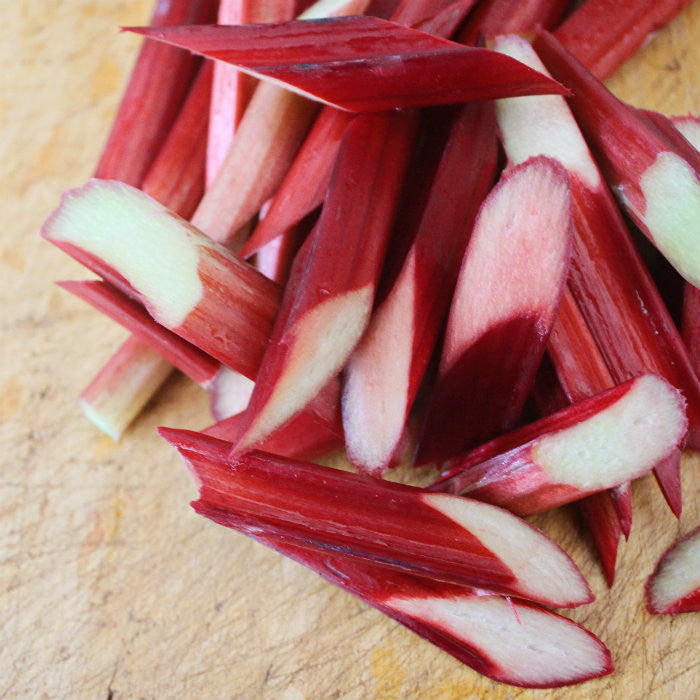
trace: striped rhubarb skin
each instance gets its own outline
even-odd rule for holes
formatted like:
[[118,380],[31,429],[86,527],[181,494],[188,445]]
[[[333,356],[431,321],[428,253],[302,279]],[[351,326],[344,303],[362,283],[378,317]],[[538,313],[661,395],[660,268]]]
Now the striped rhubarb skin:
[[[554,687],[578,682],[612,672],[610,653],[598,639],[578,625],[534,604],[491,595],[485,591],[412,576],[400,571],[351,558],[341,553],[314,550],[296,545],[278,536],[263,526],[251,537],[316,572],[326,580],[357,597],[397,621],[475,670],[497,681],[525,687]],[[232,476],[226,457],[230,446],[223,441],[207,439],[203,435],[179,433],[178,446],[198,487],[216,478],[224,482]],[[213,519],[220,517],[219,509],[200,498],[196,505],[199,513]],[[238,521],[229,511],[226,526],[248,530],[247,522]],[[204,456],[190,462],[188,454]]]
[[417,123],[417,112],[395,112],[375,115],[358,115],[346,129],[321,217],[296,259],[265,354],[236,447],[237,451],[245,451],[279,427],[307,404],[342,368],[367,326]]
[[673,544],[662,556],[645,586],[646,606],[650,614],[674,614],[700,611],[700,528],[696,528]]
[[[321,205],[329,184],[333,166],[344,130],[352,119],[352,115],[330,107],[324,107],[321,111],[273,199],[270,207],[240,251],[241,256],[246,258],[307,216]],[[451,21],[462,19],[473,4],[473,0],[454,2],[447,0],[404,0],[391,18],[393,22],[407,26],[419,23],[434,23],[424,27],[422,31],[448,38],[454,30],[454,23],[443,24],[438,19],[447,12]]]
[[691,0],[585,0],[556,30],[554,34],[565,47],[601,81],[611,75],[644,44],[653,33],[670,22]]
[[432,487],[443,491],[465,495],[504,507],[521,516],[542,512],[642,476],[666,461],[679,459],[687,430],[684,399],[679,392],[657,375],[643,375],[492,441],[461,457],[453,459],[447,473]]
[[571,252],[572,225],[569,178],[562,166],[549,158],[539,157],[513,168],[490,193],[481,208],[465,254],[450,312],[436,383],[431,398],[416,457],[417,464],[439,463],[513,427],[518,418],[532,386],[565,285]]
[[403,263],[392,262],[392,267],[399,270],[374,311],[369,328],[351,357],[344,374],[343,417],[347,453],[352,463],[362,471],[378,477],[386,470],[400,442],[407,419],[444,324],[466,246],[479,208],[495,180],[497,165],[497,146],[493,104],[484,102],[463,106],[454,120],[432,183],[420,182],[431,191],[424,206],[417,216],[410,209],[409,221],[399,220],[395,236],[410,243],[398,257]]
[[[528,102],[515,100],[499,102],[496,109],[505,149],[510,160],[515,163],[540,153],[558,158],[571,174],[575,231],[569,286],[604,357],[614,381],[621,382],[646,371],[658,373],[683,392],[688,403],[689,443],[693,446],[700,438],[700,386],[681,338],[633,242],[622,217],[591,156],[585,141],[563,99],[539,99]],[[654,472],[671,509],[678,514],[681,506],[680,477],[668,464]],[[499,39],[496,46],[542,68],[542,64],[528,43],[515,37]]]
[[551,35],[542,32],[536,42],[536,48],[545,65],[553,75],[565,81],[575,92],[569,103],[606,179],[633,220],[673,266],[685,279],[696,286],[700,285],[700,154],[688,147],[682,152],[641,114],[617,99]]
[[[95,173],[95,177],[119,180],[138,187],[167,136],[195,75],[200,61],[186,51],[145,42],[140,51]],[[212,20],[216,11],[216,2],[212,0],[157,0],[151,20],[152,28],[184,24],[202,24]]]
[[343,554],[353,559],[448,582],[470,585],[558,607],[574,607],[591,601],[593,597],[587,583],[571,559],[545,535],[507,511],[475,501],[367,477],[256,451],[221,461],[211,459],[206,446],[216,439],[188,431],[160,428],[161,435],[178,449],[200,478],[200,503],[219,511],[217,521],[224,525],[228,512],[240,523],[247,522],[246,531],[254,535],[259,525],[291,543],[319,551]]
[[533,94],[563,94],[567,91],[556,82],[486,49],[467,47],[377,18],[354,16],[320,21],[295,21],[275,25],[228,27],[134,28],[135,32],[233,64],[255,76],[283,84],[305,96],[352,112],[375,111]]

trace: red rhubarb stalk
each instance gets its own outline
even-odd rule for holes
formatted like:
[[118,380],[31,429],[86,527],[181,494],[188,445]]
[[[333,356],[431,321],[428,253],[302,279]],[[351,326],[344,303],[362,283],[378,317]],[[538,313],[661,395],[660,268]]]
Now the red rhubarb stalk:
[[584,65],[602,81],[611,75],[644,44],[652,34],[669,22],[688,4],[690,0],[585,0],[561,25],[555,32],[557,39]]
[[139,303],[123,294],[107,282],[95,280],[57,282],[57,285],[82,299],[133,333],[135,337],[158,353],[166,360],[203,387],[208,388],[219,371],[220,363],[199,349],[156,322]]
[[646,583],[645,589],[647,611],[653,614],[673,614],[700,611],[700,528],[697,528],[673,544],[661,557],[653,573]]
[[480,587],[559,607],[572,607],[592,601],[590,589],[571,559],[545,535],[507,511],[470,500],[370,478],[339,470],[254,451],[235,459],[212,460],[207,447],[214,439],[191,431],[160,428],[160,432],[192,466],[201,482],[199,504],[218,510],[217,522],[225,523],[228,512],[239,522],[248,521],[247,532],[255,533],[256,523],[291,543],[320,551],[343,552],[346,556],[438,580]]
[[564,289],[571,251],[572,221],[568,178],[563,168],[551,159],[539,157],[515,168],[492,191],[482,206],[467,249],[450,311],[438,375],[419,445],[416,460],[418,464],[441,462],[513,427],[519,416],[532,385]]
[[[116,179],[138,187],[170,130],[200,62],[188,52],[146,41],[141,49],[94,177]],[[154,28],[183,24],[201,24],[211,20],[215,14],[215,0],[158,0],[150,23]]]
[[459,458],[454,458],[447,472],[433,487],[452,493],[462,494],[504,507],[521,516],[542,512],[642,476],[668,460],[679,459],[687,430],[684,399],[679,392],[657,375],[644,375],[496,439]]
[[[611,672],[612,665],[609,653],[599,640],[581,627],[534,604],[490,595],[483,591],[411,576],[405,573],[350,558],[341,553],[319,552],[290,543],[262,526],[252,537],[315,571],[328,581],[361,599],[415,632],[475,670],[495,680],[525,687],[552,687],[576,682]],[[206,455],[207,465],[191,468],[198,485],[217,477],[227,481],[231,475],[226,458],[230,446],[218,440],[203,440],[198,436],[189,436],[189,446]],[[220,515],[217,508],[211,508],[200,498],[197,506],[199,513],[214,518]],[[246,523],[238,522],[229,511],[226,525],[247,530]],[[194,469],[204,469],[205,476],[199,478]]]
[[562,86],[530,69],[486,49],[467,47],[377,18],[354,16],[321,21],[295,21],[275,25],[228,27],[137,28],[133,31],[233,64],[255,76],[281,83],[305,96],[352,112],[375,111],[532,94],[562,94],[567,92]]
[[683,277],[696,286],[700,285],[700,163],[700,154],[690,148],[681,153],[674,143],[653,126],[645,115],[621,102],[550,35],[542,32],[536,43],[538,52],[550,72],[567,83],[575,91],[569,103],[585,136],[593,149],[603,173],[632,219]]
[[172,367],[161,355],[132,335],[122,345],[79,397],[78,402],[81,409],[87,418],[116,442],[123,433],[171,373]]
[[404,244],[403,262],[389,289],[382,294],[383,300],[375,309],[369,328],[346,368],[343,401],[343,418],[348,455],[353,464],[363,471],[379,477],[387,467],[400,442],[408,416],[444,324],[460,266],[477,211],[495,180],[497,163],[497,146],[493,107],[489,102],[463,106],[454,121],[432,184],[420,183],[431,190],[426,203],[419,216],[407,224],[416,228],[413,234],[399,223],[396,234],[402,239],[413,240],[408,252]]
[[[604,183],[570,112],[562,99],[548,97],[530,101],[517,100],[498,102],[497,115],[505,149],[510,160],[515,163],[540,153],[558,158],[571,174],[575,228],[574,247],[569,286],[604,357],[614,381],[620,382],[644,372],[656,372],[682,391],[688,401],[689,443],[694,446],[700,439],[700,385],[680,336],[635,246],[611,195]],[[681,505],[678,475],[657,469],[655,474],[672,510],[678,515]],[[516,38],[504,38],[497,43],[500,48],[538,66],[542,65],[528,44]],[[545,115],[546,125],[539,120]]]
[[[256,80],[250,76],[223,62],[215,63],[208,136],[206,140],[207,158],[207,185],[211,184],[230,147],[234,133],[252,96],[256,86]],[[296,15],[296,3],[292,0],[220,0],[217,21],[218,25],[256,24],[292,20]]]

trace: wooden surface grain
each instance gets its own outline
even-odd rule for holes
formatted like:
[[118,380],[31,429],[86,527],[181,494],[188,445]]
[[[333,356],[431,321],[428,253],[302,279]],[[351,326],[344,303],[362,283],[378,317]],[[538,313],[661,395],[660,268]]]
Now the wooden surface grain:
[[[536,520],[578,561],[597,595],[597,602],[569,614],[600,636],[611,648],[617,669],[613,677],[558,691],[525,691],[489,682],[381,615],[264,548],[196,516],[187,505],[195,493],[175,455],[153,432],[158,423],[195,428],[208,424],[206,397],[183,378],[173,378],[125,437],[116,445],[83,420],[74,398],[124,337],[123,331],[51,285],[52,280],[87,276],[77,265],[39,239],[37,230],[64,188],[80,184],[91,175],[138,44],[134,37],[117,33],[117,26],[147,22],[151,0],[6,0],[2,3],[3,39],[0,46],[0,196],[6,219],[0,237],[1,362],[0,367],[0,692],[1,698],[173,698],[300,699],[477,698],[578,699],[697,698],[700,684],[700,618],[696,615],[652,618],[644,612],[642,585],[666,545],[700,521],[700,460],[687,456],[684,466],[685,512],[680,524],[671,517],[650,478],[634,485],[635,521],[630,541],[621,549],[618,582],[609,592],[573,512],[565,510]],[[670,113],[700,112],[700,0],[693,0],[689,8],[608,83],[616,93],[634,104]]]

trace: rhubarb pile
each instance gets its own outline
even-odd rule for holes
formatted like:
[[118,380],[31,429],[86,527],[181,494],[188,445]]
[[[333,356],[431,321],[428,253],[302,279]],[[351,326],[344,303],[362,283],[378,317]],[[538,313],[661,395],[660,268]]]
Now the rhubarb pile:
[[[328,0],[269,3],[221,0],[214,26],[215,2],[172,0],[158,3],[151,27],[130,29],[147,37],[95,179],[64,194],[41,234],[101,279],[59,284],[126,327],[132,335],[81,396],[87,417],[117,440],[174,366],[211,393],[215,424],[202,432],[162,427],[159,432],[180,454],[200,492],[194,511],[287,555],[403,624],[486,676],[513,685],[540,688],[576,683],[612,672],[611,654],[595,635],[544,607],[570,608],[593,602],[589,583],[564,551],[520,518],[579,501],[611,586],[620,539],[632,529],[631,481],[653,472],[672,512],[681,516],[681,450],[700,447],[700,291],[700,129],[695,118],[673,120],[624,105],[599,83],[685,3],[665,2],[652,13],[645,2],[588,0],[572,13],[568,2],[492,0]],[[700,584],[700,539],[696,530],[666,553],[647,585],[648,610],[657,613],[697,610]],[[682,339],[613,197],[687,282]],[[381,477],[402,461],[436,468],[420,487],[389,482]],[[357,475],[311,462],[343,447]]]

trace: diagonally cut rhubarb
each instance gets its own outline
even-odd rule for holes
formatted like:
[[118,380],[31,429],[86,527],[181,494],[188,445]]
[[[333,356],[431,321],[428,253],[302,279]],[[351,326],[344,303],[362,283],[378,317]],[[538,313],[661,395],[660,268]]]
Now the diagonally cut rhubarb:
[[[562,99],[546,97],[532,100],[504,100],[497,105],[497,114],[506,152],[513,163],[540,153],[557,157],[571,173],[575,228],[573,254],[569,286],[604,357],[614,381],[621,382],[642,372],[656,372],[682,391],[688,401],[689,445],[696,445],[700,439],[700,385],[680,336],[633,242],[625,224],[589,153],[568,108]],[[677,475],[658,469],[655,474],[671,508],[676,514],[680,514],[681,500]],[[516,38],[505,38],[498,41],[499,48],[541,67],[541,63],[528,44]]]
[[643,375],[493,441],[460,458],[454,459],[446,475],[434,485],[442,490],[462,494],[505,507],[522,516],[544,511],[639,477],[668,460],[679,459],[687,428],[682,394],[657,375]]
[[85,416],[102,431],[116,442],[172,372],[172,366],[158,353],[132,335],[122,345],[79,397],[78,403]]
[[408,239],[414,226],[413,241],[391,286],[375,310],[367,332],[351,357],[344,375],[343,414],[347,451],[351,462],[363,471],[378,476],[387,468],[400,441],[408,415],[428,366],[446,317],[464,252],[478,209],[495,179],[497,163],[496,131],[492,104],[478,103],[462,107],[453,123],[424,208],[413,221],[398,220],[397,234],[402,239]]
[[[95,174],[99,178],[116,179],[135,186],[139,185],[166,137],[195,74],[199,61],[185,51],[145,42],[138,57]],[[215,0],[157,0],[151,22],[154,27],[183,24],[203,24],[215,17]]]
[[[254,535],[257,525],[302,547],[331,552],[342,551],[346,556],[440,580],[471,585],[561,607],[573,607],[593,600],[589,587],[571,559],[538,530],[504,510],[470,500],[370,478],[312,464],[279,458],[266,453],[252,452],[233,460],[217,456],[227,445],[197,432],[160,428],[161,435],[174,445],[195,471],[200,487],[200,504],[218,509],[221,522],[231,513],[239,524],[247,520],[247,531]],[[423,523],[421,528],[415,528],[415,521]]]
[[647,611],[653,614],[673,614],[700,611],[700,528],[696,528],[673,544],[661,557],[653,573],[647,581],[645,587]]
[[359,115],[346,130],[321,218],[297,257],[256,382],[237,447],[241,451],[248,449],[302,409],[343,366],[367,326],[417,120],[417,114],[396,112],[379,115]]
[[232,27],[135,28],[136,32],[233,64],[255,76],[285,85],[302,95],[352,112],[373,111],[439,104],[449,104],[475,100],[527,94],[563,94],[567,91],[556,82],[486,49],[467,47],[377,18],[355,16],[319,21],[297,21],[278,24]]
[[[59,206],[44,224],[41,234],[127,294],[138,300],[157,321],[221,362],[251,378],[255,376],[278,307],[280,292],[278,286],[197,231],[194,227],[139,191],[124,184],[110,181],[92,180],[82,187],[65,192]],[[246,336],[242,338],[230,329],[245,328]]]
[[[411,576],[399,571],[349,558],[342,553],[320,552],[295,545],[262,528],[251,537],[313,570],[331,583],[347,591],[399,622],[480,673],[501,682],[528,687],[552,687],[581,681],[611,672],[612,665],[609,653],[599,640],[578,625],[533,604],[490,595],[483,591]],[[198,441],[197,449],[206,451],[211,475],[217,469],[223,479],[231,477],[226,460],[229,447],[224,441]],[[199,499],[197,508],[205,517],[218,518],[217,508],[209,506]],[[227,526],[246,528],[244,523],[238,523],[231,513],[227,513]],[[190,464],[190,469],[199,487],[201,481]]]
[[535,377],[565,284],[571,251],[572,227],[568,176],[559,163],[540,156],[514,168],[489,195],[482,206],[467,249],[450,311],[438,376],[415,460],[418,464],[441,462],[512,427],[519,416]]
[[569,102],[583,132],[594,151],[605,177],[634,221],[682,276],[695,286],[700,285],[700,156],[697,152],[678,153],[673,144],[648,122],[646,117],[619,101],[591,74],[549,34],[543,33],[537,38],[536,47],[545,64],[553,75],[565,81],[575,92]]
[[203,387],[208,388],[219,372],[220,363],[199,349],[154,321],[141,305],[120,292],[107,282],[94,280],[56,282],[59,286],[82,299],[130,331],[142,342],[148,345],[166,360]]
[[690,0],[615,0],[585,0],[561,25],[555,32],[557,39],[600,80],[604,80],[615,72],[623,63],[635,53],[653,33],[669,22],[688,4]]

